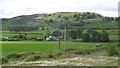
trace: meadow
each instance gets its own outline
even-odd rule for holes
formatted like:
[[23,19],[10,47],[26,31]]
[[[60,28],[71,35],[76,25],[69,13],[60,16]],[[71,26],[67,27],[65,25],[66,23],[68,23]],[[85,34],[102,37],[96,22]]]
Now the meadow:
[[[27,40],[25,41],[2,41],[2,45],[1,44],[0,46],[1,46],[0,49],[2,48],[3,53],[3,55],[6,55],[10,53],[16,53],[27,52],[31,52],[44,51],[48,51],[46,52],[50,51],[54,51],[59,50],[58,42],[56,41],[48,41],[50,42],[46,41],[33,41]],[[88,42],[66,42],[68,43],[61,42],[61,49],[68,48],[78,48],[84,46],[94,46],[98,44],[102,44],[103,43]],[[47,31],[45,30],[35,30],[37,31],[25,32],[19,32],[23,34],[25,34],[26,32],[27,36],[25,37],[31,38],[35,38],[39,37],[40,38],[44,38],[46,34]],[[119,31],[117,30],[105,30],[108,32],[110,40],[114,40],[113,41],[118,39]],[[3,32],[2,36],[14,37],[15,35],[19,35],[19,33],[17,32],[3,31],[2,34]],[[84,30],[83,33],[86,33],[87,31],[88,30]],[[97,30],[98,32],[102,32],[102,30]]]
[[[13,37],[17,35],[19,35],[19,33],[26,34],[28,34],[25,36],[29,39],[34,38],[40,38],[44,39],[47,34],[47,30],[34,30],[36,31],[23,32],[13,32],[7,31],[3,31],[1,35],[0,33],[0,35],[7,37]],[[114,41],[118,40],[118,36],[120,35],[119,33],[120,31],[118,30],[105,30],[109,35],[110,40]],[[88,30],[84,30],[83,33],[86,33],[87,31]],[[102,30],[101,30],[97,30],[95,31],[102,32]],[[56,31],[54,30],[50,30],[50,34],[52,31]],[[64,30],[60,30],[63,32],[64,32]]]
[[[40,52],[38,51],[47,52],[55,51],[59,50],[59,47],[58,42],[52,42],[48,41],[50,42],[40,41],[42,42],[34,41],[15,41],[11,42],[10,40],[10,42],[8,41],[4,42],[6,41],[2,42],[2,49],[3,53],[2,51],[3,56],[4,56],[11,53],[17,53],[32,52]],[[102,44],[104,43],[97,43],[93,42],[95,43],[91,42],[68,42],[64,43],[66,42],[61,42],[60,46],[62,51],[64,48],[76,48],[85,47],[86,49],[86,47],[98,45]]]

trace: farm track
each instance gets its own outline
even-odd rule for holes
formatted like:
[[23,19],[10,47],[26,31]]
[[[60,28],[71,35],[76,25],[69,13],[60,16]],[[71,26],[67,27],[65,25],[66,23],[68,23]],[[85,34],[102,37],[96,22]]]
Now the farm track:
[[35,61],[27,62],[21,61],[11,62],[5,65],[6,66],[118,66],[118,57],[113,56],[115,57],[101,56],[93,56],[89,55],[87,56],[80,56],[72,58],[60,59],[55,59],[45,60]]

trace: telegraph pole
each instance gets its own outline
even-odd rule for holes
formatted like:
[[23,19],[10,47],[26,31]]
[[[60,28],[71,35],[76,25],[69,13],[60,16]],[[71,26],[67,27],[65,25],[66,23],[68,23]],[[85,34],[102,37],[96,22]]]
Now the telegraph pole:
[[58,39],[59,37],[58,41],[59,49],[60,51],[60,28],[59,30],[59,36]]
[[65,27],[64,38],[64,51],[66,48],[66,42],[67,40],[66,41],[67,37],[66,34],[67,36],[66,31],[66,25]]

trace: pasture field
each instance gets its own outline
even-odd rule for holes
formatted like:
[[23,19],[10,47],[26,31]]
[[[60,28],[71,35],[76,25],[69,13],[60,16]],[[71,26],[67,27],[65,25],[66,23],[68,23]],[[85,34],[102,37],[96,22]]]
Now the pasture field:
[[[17,35],[19,35],[19,33],[25,34],[26,32],[27,36],[25,37],[32,38],[37,38],[35,37],[44,38],[46,36],[47,32],[47,30],[34,30],[36,31],[24,32],[16,32],[4,31],[2,32],[2,36],[13,37]],[[119,35],[120,31],[118,30],[106,30],[104,31],[108,32],[109,35],[114,35],[111,37],[109,38],[112,39],[114,38],[112,37],[115,36],[116,36],[120,35],[120,33]],[[84,30],[83,33],[86,33],[87,31],[88,30]],[[101,30],[97,30],[95,31],[102,32],[102,30]],[[50,33],[54,31],[55,30],[50,30]],[[64,30],[60,30],[63,32],[64,32]]]
[[42,32],[4,32],[3,31],[2,36],[13,37],[17,35],[19,35],[19,33],[26,34],[28,35],[25,37],[32,38],[36,38],[37,37],[44,38],[45,34],[46,35],[45,31],[40,31]]
[[[2,42],[2,49],[3,53],[2,51],[3,56],[8,54],[11,53],[15,53],[30,52],[37,52],[41,51],[46,52],[55,51],[59,50],[59,47],[58,42],[49,42],[51,41],[47,42],[43,42],[31,41],[19,41],[15,42],[17,41],[10,42],[12,41],[8,42],[8,41],[5,42],[6,41]],[[90,46],[93,46],[101,44],[105,44],[103,43],[99,43],[87,42],[89,43],[85,42],[65,42],[67,43],[61,42],[61,46],[60,44],[61,48],[61,49],[68,48],[75,48],[86,47],[84,48],[88,47],[87,48]]]

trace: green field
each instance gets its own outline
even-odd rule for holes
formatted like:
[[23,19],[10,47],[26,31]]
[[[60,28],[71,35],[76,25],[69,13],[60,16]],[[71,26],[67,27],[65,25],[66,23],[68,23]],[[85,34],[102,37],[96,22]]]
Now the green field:
[[[36,52],[40,51],[47,52],[59,50],[59,47],[58,42],[44,42],[30,41],[25,41],[15,42],[17,41],[13,42],[7,42],[9,41],[5,42],[2,42],[2,52],[3,50],[2,54],[5,55],[9,54],[10,53],[15,53],[30,52]],[[97,43],[87,42],[89,43],[85,42],[66,42],[68,43],[61,42],[61,49],[68,48],[76,48],[85,47],[94,46],[100,44],[104,44],[102,43]]]
[[[13,37],[17,35],[19,35],[19,33],[25,34],[26,33],[28,35],[25,37],[30,38],[39,38],[37,37],[42,38],[44,38],[46,36],[47,32],[46,30],[34,30],[36,31],[27,32],[16,32],[4,31],[2,32],[2,36]],[[118,39],[118,35],[120,35],[119,33],[120,31],[118,30],[106,30],[104,31],[108,32],[110,40],[114,40],[113,41]],[[87,31],[88,30],[84,30],[83,33],[86,33]],[[102,30],[101,30],[97,30],[95,31],[102,32]],[[51,32],[55,30],[50,30]],[[64,32],[64,30],[60,30],[63,32]],[[0,35],[1,35],[1,34],[0,33]]]

